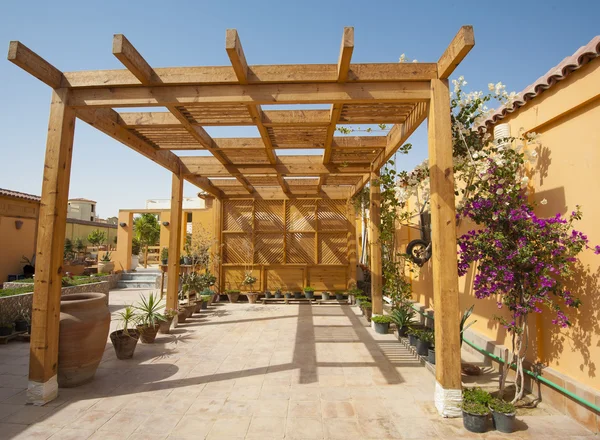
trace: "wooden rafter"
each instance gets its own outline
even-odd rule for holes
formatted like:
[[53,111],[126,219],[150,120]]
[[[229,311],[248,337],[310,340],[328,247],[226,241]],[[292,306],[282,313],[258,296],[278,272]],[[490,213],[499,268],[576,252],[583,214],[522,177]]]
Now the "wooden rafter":
[[[113,39],[113,53],[142,84],[149,86],[160,84],[160,80],[153,69],[123,34],[116,34]],[[200,126],[191,124],[183,113],[179,110],[175,104],[165,106],[169,111],[193,137],[201,145],[213,153],[224,165],[229,166],[233,174],[247,190],[250,193],[254,192],[254,188],[246,180],[235,168],[231,166],[231,163],[216,150],[216,145],[214,141],[206,131]]]
[[473,26],[462,26],[444,53],[438,61],[438,77],[441,79],[447,79],[475,45]]

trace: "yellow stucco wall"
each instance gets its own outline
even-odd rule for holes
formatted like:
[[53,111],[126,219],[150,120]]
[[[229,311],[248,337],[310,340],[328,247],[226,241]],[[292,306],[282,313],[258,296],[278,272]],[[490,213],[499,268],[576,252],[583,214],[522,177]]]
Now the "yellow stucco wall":
[[87,238],[90,233],[94,230],[98,229],[106,234],[108,243],[112,247],[116,246],[114,240],[117,235],[117,228],[100,225],[88,225],[73,223],[67,223],[66,228],[66,233],[65,237],[73,241],[78,238],[81,238],[83,240],[84,244],[89,245]]
[[[582,206],[583,220],[577,223],[576,228],[588,235],[591,245],[600,244],[600,206],[599,202],[600,172],[600,58],[597,58],[500,122],[510,124],[512,135],[518,135],[520,129],[541,133],[538,163],[533,181],[534,201],[546,199],[548,203],[537,208],[536,213],[542,217],[571,213],[577,204]],[[568,315],[573,324],[571,329],[560,329],[551,323],[552,313],[545,313],[546,318],[535,315],[531,323],[534,340],[528,358],[533,361],[537,360],[580,383],[600,390],[600,375],[597,370],[600,366],[600,257],[587,250],[581,256],[572,290],[584,302],[579,311],[571,311]],[[475,303],[474,318],[478,322],[470,328],[485,335],[499,344],[511,345],[506,330],[491,317],[502,313],[497,307],[497,298],[479,300],[475,298],[472,290],[473,270],[459,280],[460,302],[463,310]],[[414,299],[433,309],[431,262],[428,262],[413,281]],[[466,232],[472,225],[462,223],[459,228],[458,234]],[[401,241],[401,247],[409,241],[405,235]]]

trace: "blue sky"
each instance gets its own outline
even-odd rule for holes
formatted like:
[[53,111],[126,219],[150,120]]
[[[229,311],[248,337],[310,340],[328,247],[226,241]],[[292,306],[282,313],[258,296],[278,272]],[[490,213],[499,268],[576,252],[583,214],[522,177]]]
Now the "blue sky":
[[[355,26],[354,62],[397,62],[401,52],[420,61],[436,62],[462,24],[474,25],[476,46],[454,74],[466,76],[470,89],[485,89],[489,82],[504,81],[509,91],[519,91],[599,33],[600,1],[553,1],[426,1],[260,1],[128,1],[106,0],[102,2],[37,0],[4,2],[0,30],[0,46],[7,50],[9,40],[19,40],[63,71],[123,68],[111,51],[113,33],[124,33],[154,67],[230,64],[224,48],[226,28],[238,28],[248,64],[337,63],[343,26]],[[170,173],[82,122],[77,122],[70,195],[98,200],[98,212],[101,217],[115,216],[119,208],[143,207],[147,198],[170,198]],[[50,95],[48,87],[2,58],[0,62],[0,187],[40,195]],[[426,156],[426,130],[423,126],[411,139],[415,149],[407,156],[403,156],[398,168],[411,169]],[[220,137],[255,136],[258,132],[248,127],[229,128],[207,128],[208,133]],[[185,196],[193,196],[198,190],[186,183]]]

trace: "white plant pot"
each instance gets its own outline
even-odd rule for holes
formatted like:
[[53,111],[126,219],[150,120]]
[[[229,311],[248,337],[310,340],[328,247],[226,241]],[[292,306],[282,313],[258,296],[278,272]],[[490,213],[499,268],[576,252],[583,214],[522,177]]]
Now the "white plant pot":
[[130,270],[134,270],[138,267],[139,263],[139,255],[132,255],[131,260],[131,265]]

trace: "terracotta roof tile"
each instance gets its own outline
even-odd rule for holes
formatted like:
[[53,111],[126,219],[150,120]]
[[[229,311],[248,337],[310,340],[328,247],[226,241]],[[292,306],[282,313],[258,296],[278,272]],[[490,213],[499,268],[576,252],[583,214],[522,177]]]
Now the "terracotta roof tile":
[[21,199],[39,202],[41,201],[41,197],[38,196],[11,190],[5,189],[0,188],[0,196],[4,196]]
[[583,46],[572,55],[564,59],[558,64],[518,94],[517,98],[511,107],[502,106],[492,114],[489,118],[485,120],[483,125],[489,127],[524,105],[560,81],[564,80],[569,74],[581,68],[595,58],[600,56],[600,35],[593,38],[587,45]]

